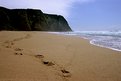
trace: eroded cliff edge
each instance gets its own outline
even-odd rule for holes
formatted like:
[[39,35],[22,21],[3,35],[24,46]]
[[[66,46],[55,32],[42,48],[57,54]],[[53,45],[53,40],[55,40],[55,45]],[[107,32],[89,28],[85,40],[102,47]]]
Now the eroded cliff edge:
[[0,30],[7,30],[22,31],[72,31],[69,25],[68,24],[68,23],[64,17],[60,15],[46,14],[41,11],[42,10],[30,9],[9,9],[2,7],[0,7]]

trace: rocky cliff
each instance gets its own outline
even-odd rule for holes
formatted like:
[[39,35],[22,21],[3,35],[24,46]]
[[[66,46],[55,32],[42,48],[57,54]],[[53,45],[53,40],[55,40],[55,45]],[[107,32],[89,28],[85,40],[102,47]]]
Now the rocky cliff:
[[68,24],[68,23],[63,16],[59,15],[46,14],[41,11],[42,10],[28,9],[9,9],[2,7],[0,7],[0,30],[9,30],[24,31],[72,31]]

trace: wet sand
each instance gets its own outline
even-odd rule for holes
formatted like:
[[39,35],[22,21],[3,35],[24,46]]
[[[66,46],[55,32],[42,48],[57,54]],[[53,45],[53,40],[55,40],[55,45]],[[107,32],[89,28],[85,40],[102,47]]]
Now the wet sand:
[[88,40],[83,39],[79,37],[59,35],[42,32],[25,32],[5,31],[1,31],[0,34],[0,81],[121,81],[121,52],[115,51],[109,49],[96,46],[90,44]]

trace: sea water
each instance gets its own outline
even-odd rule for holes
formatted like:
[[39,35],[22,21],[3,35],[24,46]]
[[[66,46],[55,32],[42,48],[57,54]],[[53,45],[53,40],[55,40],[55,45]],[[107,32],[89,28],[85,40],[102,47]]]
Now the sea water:
[[107,48],[118,51],[121,51],[121,31],[116,32],[108,31],[78,31],[74,32],[62,32],[57,34],[71,35],[79,36],[87,39],[90,40],[90,44],[92,44],[98,46]]

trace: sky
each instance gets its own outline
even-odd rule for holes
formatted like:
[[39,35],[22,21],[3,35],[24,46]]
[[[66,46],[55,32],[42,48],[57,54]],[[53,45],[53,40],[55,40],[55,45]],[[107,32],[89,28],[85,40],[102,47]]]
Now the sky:
[[121,30],[121,0],[11,0],[0,0],[0,6],[1,6],[12,9],[17,8],[25,8],[39,9],[43,11],[45,13],[52,14],[56,14],[64,16],[68,22],[70,26],[74,31],[78,31],[99,30],[111,30],[116,28],[120,28]]

